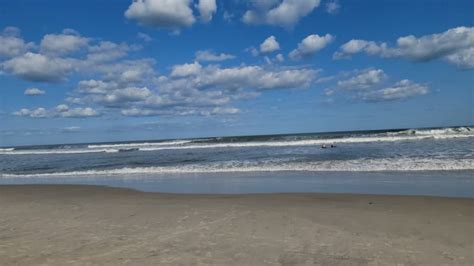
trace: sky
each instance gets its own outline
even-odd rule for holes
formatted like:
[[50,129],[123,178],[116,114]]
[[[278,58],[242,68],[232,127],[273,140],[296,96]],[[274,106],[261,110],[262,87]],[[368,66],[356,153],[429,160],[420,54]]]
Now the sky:
[[61,0],[0,0],[0,146],[222,136],[339,131],[378,129],[473,125],[474,47],[474,1],[428,0],[182,0],[101,0],[66,1]]

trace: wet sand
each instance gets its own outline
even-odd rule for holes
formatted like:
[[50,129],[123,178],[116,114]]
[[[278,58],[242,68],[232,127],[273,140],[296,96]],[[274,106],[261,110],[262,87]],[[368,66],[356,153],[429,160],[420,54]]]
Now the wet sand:
[[0,186],[0,265],[119,265],[193,265],[197,264],[236,265],[474,265],[474,199],[336,194],[271,194],[249,195],[190,195],[147,193],[124,189],[90,186],[41,185],[9,186]]

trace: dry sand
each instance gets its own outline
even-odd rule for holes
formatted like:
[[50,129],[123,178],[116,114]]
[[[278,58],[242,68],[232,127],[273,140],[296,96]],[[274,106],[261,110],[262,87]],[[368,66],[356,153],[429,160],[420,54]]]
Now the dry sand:
[[474,199],[328,194],[203,195],[181,195],[137,192],[131,190],[90,186],[29,185],[25,186],[0,186],[0,265],[120,265],[208,265],[385,265],[474,265]]

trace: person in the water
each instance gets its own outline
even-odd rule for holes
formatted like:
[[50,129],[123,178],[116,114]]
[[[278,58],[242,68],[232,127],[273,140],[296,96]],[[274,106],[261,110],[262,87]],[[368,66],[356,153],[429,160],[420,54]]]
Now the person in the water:
[[[329,148],[328,147],[326,144],[322,144],[321,147],[323,149]],[[333,144],[332,143],[329,147],[331,148],[335,148],[337,146]]]

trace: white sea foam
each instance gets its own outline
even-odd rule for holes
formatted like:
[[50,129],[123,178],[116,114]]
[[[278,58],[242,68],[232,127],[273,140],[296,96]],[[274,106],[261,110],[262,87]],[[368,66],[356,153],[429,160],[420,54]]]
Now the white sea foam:
[[223,143],[201,144],[197,144],[181,146],[161,147],[144,147],[139,149],[142,151],[149,151],[187,149],[233,148],[254,147],[273,147],[296,146],[316,146],[324,144],[360,143],[375,142],[385,142],[408,141],[428,139],[442,139],[459,138],[474,137],[474,135],[466,136],[454,135],[452,136],[401,136],[368,137],[352,137],[336,139],[317,139],[303,140],[281,141],[247,142]]
[[171,141],[159,142],[153,143],[155,142],[132,143],[111,144],[107,144],[89,145],[88,146],[89,149],[96,149],[111,148],[115,149],[128,148],[138,147],[149,146],[164,146],[181,145],[192,142],[189,140],[175,140],[177,141]]
[[359,172],[392,171],[442,171],[465,170],[474,170],[474,159],[443,159],[421,158],[405,158],[391,159],[372,159],[368,160],[364,159],[358,160],[324,161],[304,163],[300,162],[272,163],[264,163],[259,165],[251,162],[231,161],[202,165],[193,165],[154,167],[123,168],[103,170],[93,170],[53,173],[29,174],[0,174],[0,178],[43,178],[66,177],[90,177],[113,176],[140,175],[149,175],[191,173],[220,173],[243,172],[276,172],[289,171],[322,172],[344,171]]
[[13,155],[42,155],[49,154],[47,155],[56,154],[72,154],[93,153],[113,153],[118,152],[118,150],[110,149],[99,149],[95,150],[87,149],[56,149],[44,150],[38,149],[36,150],[18,150],[4,151],[0,151],[0,154]]

